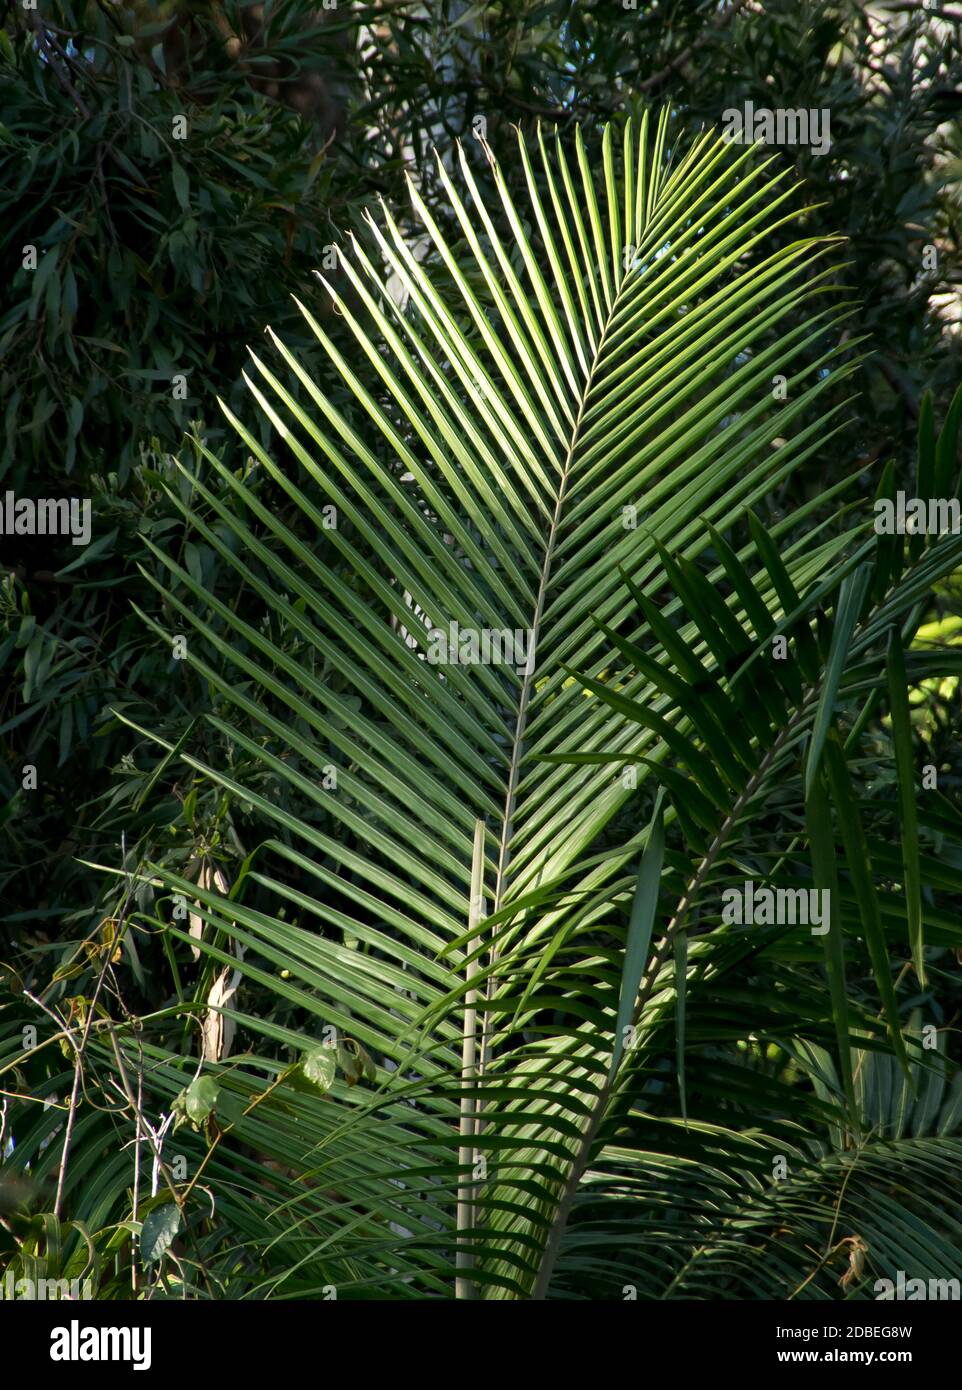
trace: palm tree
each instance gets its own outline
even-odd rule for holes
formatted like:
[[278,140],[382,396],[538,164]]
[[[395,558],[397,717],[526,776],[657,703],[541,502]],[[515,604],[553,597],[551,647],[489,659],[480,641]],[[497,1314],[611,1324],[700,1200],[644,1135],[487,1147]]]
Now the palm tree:
[[[817,452],[840,448],[845,388],[859,361],[838,339],[848,308],[838,289],[834,245],[800,235],[763,260],[748,255],[779,226],[804,226],[806,209],[774,164],[707,131],[687,149],[670,148],[668,115],[604,131],[597,171],[582,140],[518,139],[529,202],[517,207],[492,158],[484,192],[462,153],[459,184],[439,160],[459,240],[444,236],[411,182],[412,209],[433,250],[422,262],[388,209],[349,240],[333,301],[357,343],[349,359],[305,309],[330,370],[318,380],[275,338],[287,375],[253,354],[248,386],[279,443],[272,455],[251,426],[224,409],[250,456],[288,502],[273,510],[208,447],[188,489],[169,488],[192,531],[263,601],[264,623],[249,623],[156,545],[167,623],[141,615],[209,685],[235,764],[213,767],[182,742],[169,757],[251,807],[272,828],[230,885],[146,865],[157,906],[133,918],[162,937],[173,964],[199,951],[208,968],[155,1020],[93,1025],[86,1050],[144,1139],[160,1110],[194,1121],[164,1141],[158,1184],[134,1212],[157,1268],[186,1225],[181,1290],[261,1297],[496,1297],[842,1296],[847,1293],[912,1256],[946,1270],[955,1235],[958,1087],[936,1116],[935,1089],[953,1083],[947,1058],[905,1038],[906,977],[923,998],[960,929],[935,896],[960,891],[962,859],[933,851],[955,839],[949,804],[917,792],[908,690],[959,671],[957,651],[912,644],[935,587],[960,563],[960,536],[879,537],[859,500],[857,474],[766,525],[758,513]],[[129,1209],[131,1152],[106,1146],[104,1116],[80,1114],[62,1187],[73,1217],[96,1231]],[[724,922],[723,889],[747,879],[762,887],[831,893],[830,929],[818,938],[805,924]],[[938,437],[925,410],[917,492],[941,497],[954,488],[961,394]],[[170,1031],[172,1017],[229,1012],[249,1050],[230,1059],[215,1040],[201,1065]],[[872,799],[859,756],[868,733],[888,741],[898,800]],[[16,1160],[41,1175],[58,1170],[50,1116],[19,1137]],[[869,1074],[903,1096],[900,1128],[884,1133],[865,1091]],[[900,1220],[904,1240],[881,1237],[912,1179],[941,1183]],[[338,556],[332,566],[302,536],[314,526]],[[177,1146],[188,1158],[184,1180],[169,1168]],[[924,1119],[904,1137],[910,1103]]]

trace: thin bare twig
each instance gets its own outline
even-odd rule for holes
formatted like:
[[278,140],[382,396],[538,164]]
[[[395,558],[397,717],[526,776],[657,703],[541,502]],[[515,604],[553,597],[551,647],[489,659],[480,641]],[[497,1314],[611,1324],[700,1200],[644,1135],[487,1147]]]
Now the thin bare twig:
[[[82,1078],[84,1054],[90,1034],[99,998],[112,962],[113,953],[124,929],[126,917],[133,898],[133,879],[128,881],[120,912],[116,919],[115,929],[104,946],[104,960],[95,989],[87,1009],[80,1044],[76,1043],[73,1034],[62,1019],[42,1001],[24,991],[27,996],[55,1021],[59,1028],[65,1029],[75,1052],[74,1075],[59,1169],[53,1212],[54,1218],[59,1218],[63,1197],[64,1185]],[[125,854],[125,843],[122,838],[122,844]]]

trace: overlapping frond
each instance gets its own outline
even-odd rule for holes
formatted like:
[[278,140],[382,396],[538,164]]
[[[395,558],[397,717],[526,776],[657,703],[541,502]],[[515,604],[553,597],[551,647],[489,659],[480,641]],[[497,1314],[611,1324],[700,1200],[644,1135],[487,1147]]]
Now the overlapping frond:
[[[518,147],[528,196],[519,205],[492,158],[482,177],[462,152],[456,176],[438,163],[460,240],[458,254],[411,184],[412,213],[431,249],[416,257],[401,221],[385,208],[345,246],[331,298],[356,346],[348,355],[305,309],[326,366],[315,375],[277,338],[271,359],[253,353],[247,383],[276,443],[227,410],[241,444],[274,484],[278,506],[204,445],[205,472],[169,494],[191,529],[263,603],[259,625],[207,591],[192,565],[152,544],[167,621],[144,618],[210,688],[213,727],[238,755],[231,767],[211,765],[198,743],[170,748],[171,757],[241,801],[269,828],[227,895],[169,870],[145,871],[165,910],[142,924],[202,953],[207,973],[229,967],[283,1006],[280,1017],[242,1006],[232,1012],[253,1051],[218,1072],[237,1161],[218,1148],[204,1173],[265,1275],[262,1292],[310,1295],[329,1281],[345,1294],[415,1297],[463,1289],[498,1297],[542,1296],[568,1279],[602,1164],[664,1054],[666,1027],[692,1037],[683,1009],[689,975],[718,987],[742,949],[723,932],[706,944],[688,922],[726,867],[714,844],[735,845],[742,822],[788,766],[802,787],[804,743],[831,758],[836,698],[874,688],[889,633],[960,556],[958,537],[900,559],[859,528],[800,530],[818,501],[765,529],[751,511],[841,429],[840,386],[856,365],[836,344],[847,309],[834,286],[831,245],[798,234],[765,258],[756,254],[775,230],[804,221],[804,207],[773,165],[706,132],[687,149],[669,148],[667,118],[605,131],[597,156],[543,133]],[[376,1064],[373,1085],[335,1081],[326,1097],[293,1097],[281,1057],[304,1047],[303,1020],[362,1043]],[[123,1030],[90,1043],[99,1068],[141,1048],[153,1097],[167,1106],[184,1086],[187,1061]],[[598,837],[653,774],[663,789],[653,817],[617,850]],[[124,1157],[84,1191],[83,1218],[106,1213]],[[892,931],[890,895],[872,889],[874,945]],[[853,874],[838,897],[865,924],[869,901]],[[908,652],[906,681],[947,668],[940,658]],[[49,1170],[45,1123],[31,1135],[25,1160]],[[685,866],[665,828],[678,822],[696,859]],[[931,937],[928,909],[913,916],[913,951]],[[849,1038],[831,958],[837,1041]],[[812,875],[796,846],[784,850],[787,874]],[[793,655],[781,666],[765,652],[783,634]],[[338,560],[333,567],[305,537],[313,527]],[[189,901],[200,935],[167,908]],[[660,917],[678,884],[685,911]],[[642,1158],[626,1146],[628,1187]],[[275,799],[249,766],[288,793]]]

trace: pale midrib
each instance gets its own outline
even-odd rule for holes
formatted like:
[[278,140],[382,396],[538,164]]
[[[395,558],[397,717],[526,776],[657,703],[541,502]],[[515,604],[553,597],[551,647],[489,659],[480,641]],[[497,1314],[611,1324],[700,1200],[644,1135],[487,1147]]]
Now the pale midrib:
[[[608,331],[617,313],[621,292],[620,286],[610,306],[583,390],[563,468],[543,562],[531,630],[533,639],[528,648],[536,655],[531,670],[525,670],[515,726],[495,880],[492,912],[497,913],[502,905],[510,859],[510,848],[528,711],[539,649],[541,625],[548,583],[572,465],[579,442],[582,422],[598,366],[602,358]],[[498,958],[497,928],[492,939],[490,957],[492,965]],[[485,1045],[482,1051],[482,1063],[487,1060],[487,1026],[485,1026]],[[489,999],[493,990],[493,976],[489,976],[486,991]]]

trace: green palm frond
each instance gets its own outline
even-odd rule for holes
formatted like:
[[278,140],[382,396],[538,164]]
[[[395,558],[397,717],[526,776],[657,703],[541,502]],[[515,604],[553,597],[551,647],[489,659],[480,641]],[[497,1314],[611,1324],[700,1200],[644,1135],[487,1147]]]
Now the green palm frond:
[[[264,605],[257,626],[207,590],[189,565],[150,542],[166,622],[141,614],[212,692],[210,723],[234,759],[214,766],[197,743],[166,747],[172,761],[246,805],[268,830],[227,893],[152,864],[139,873],[158,905],[137,923],[162,934],[170,953],[201,952],[201,979],[166,1012],[201,1016],[217,972],[237,969],[245,986],[232,1016],[251,1050],[206,1069],[217,1082],[217,1138],[183,1128],[176,1141],[239,1239],[232,1257],[259,1271],[251,1296],[441,1296],[538,1297],[571,1292],[596,1256],[592,1222],[619,1246],[608,1225],[670,1170],[672,1194],[716,1142],[726,1185],[735,1142],[722,1120],[663,1121],[694,1155],[650,1157],[644,1096],[670,1076],[684,1099],[723,1091],[737,1108],[744,1079],[701,1054],[733,1031],[730,988],[750,956],[773,1035],[849,1055],[851,1035],[904,1048],[885,947],[907,943],[921,972],[924,947],[957,943],[956,928],[921,892],[931,868],[922,809],[897,858],[909,902],[882,879],[881,807],[866,807],[839,737],[839,708],[959,667],[955,655],[890,648],[962,553],[958,536],[898,553],[861,523],[818,524],[801,535],[825,497],[766,528],[754,510],[842,429],[840,394],[857,363],[837,346],[847,307],[834,285],[833,245],[800,234],[761,261],[747,254],[806,213],[773,165],[710,134],[673,150],[666,117],[604,132],[597,177],[583,139],[518,141],[528,200],[517,206],[494,160],[482,181],[462,154],[457,177],[438,163],[460,239],[456,253],[411,184],[412,214],[432,245],[423,261],[386,208],[343,252],[344,289],[329,292],[357,346],[349,358],[305,310],[326,365],[322,380],[275,338],[279,366],[253,353],[248,385],[278,444],[268,451],[255,427],[226,412],[254,467],[272,479],[277,507],[201,443],[204,468],[168,493],[190,529]],[[751,836],[752,819],[777,782],[786,839],[774,855],[788,885],[832,879],[840,927],[826,936],[831,1007],[821,1006],[821,944],[778,930],[752,943],[709,919],[725,874],[771,870]],[[155,1108],[168,1112],[197,1065],[146,1027],[94,1027],[89,1052],[103,1076],[136,1064]],[[98,1227],[116,1217],[131,1158],[120,1151],[98,1167],[103,1116],[81,1117],[66,1182],[76,1218]],[[303,1059],[328,1027],[371,1056],[374,1076],[360,1082],[342,1055],[332,1084],[305,1094]],[[651,1255],[650,1287],[668,1292],[711,1221],[711,1174],[671,1258]],[[842,1099],[811,1095],[811,1122],[856,1137],[855,1083],[843,1059]],[[17,1159],[42,1179],[55,1170],[54,1116],[43,1115],[18,1145]],[[846,991],[846,964],[860,935],[881,1001]],[[775,1113],[798,1089],[772,1079],[770,1130],[788,1143]],[[845,803],[838,825],[862,827],[840,849],[827,805]],[[896,693],[891,710],[904,773],[905,716]],[[641,809],[626,844],[614,830],[628,803]],[[203,932],[191,935],[176,904],[190,903]],[[805,832],[806,810],[826,832],[817,842]],[[304,538],[316,529],[337,565]],[[851,479],[831,490],[844,510]],[[657,1233],[665,1204],[644,1216]]]
[[[364,968],[331,938],[244,912],[238,901],[211,921],[253,952],[295,954],[315,1012],[400,1067],[406,1029],[423,1010],[436,1018],[422,1044],[428,1115],[450,1116],[458,1086],[456,1018],[431,956],[465,933],[474,822],[486,821],[485,903],[498,913],[568,870],[628,794],[603,768],[552,771],[538,755],[634,735],[566,679],[565,659],[607,661],[593,613],[621,622],[627,607],[616,564],[628,560],[653,592],[663,581],[658,545],[698,552],[705,545],[704,516],[726,525],[812,451],[835,421],[823,418],[796,428],[824,390],[831,332],[846,310],[831,300],[824,248],[802,237],[755,268],[743,268],[745,251],[791,215],[782,180],[707,134],[681,156],[665,157],[666,121],[653,134],[625,127],[623,184],[614,177],[614,132],[605,135],[600,199],[579,137],[573,163],[560,142],[539,141],[542,183],[529,175],[530,208],[522,215],[492,168],[506,245],[464,159],[464,194],[448,179],[450,201],[475,259],[468,277],[412,189],[412,200],[437,254],[430,271],[415,260],[390,213],[370,233],[382,267],[357,242],[343,263],[356,298],[333,297],[355,335],[364,375],[310,322],[357,407],[349,419],[279,344],[310,409],[256,356],[251,390],[288,448],[338,514],[329,539],[360,581],[352,593],[211,454],[207,461],[237,498],[231,507],[199,481],[195,490],[212,522],[184,509],[202,536],[256,589],[281,629],[292,629],[365,705],[349,715],[343,697],[224,607],[211,606],[185,569],[166,563],[199,604],[170,601],[190,627],[189,662],[266,737],[231,736],[340,826],[337,837],[294,823],[264,850],[297,865],[317,893],[297,894],[258,863],[248,874],[296,910],[365,942]],[[613,873],[608,863],[568,890],[576,906],[550,912],[509,956],[510,930],[498,930],[481,1009],[486,1093],[496,1091],[510,1134],[535,1143],[523,1157],[528,1195],[491,1179],[492,1230],[474,1237],[499,1251],[491,1276],[522,1292],[539,1264],[536,1232],[550,1215],[560,1169],[574,1134],[569,1093],[563,1107],[544,1098],[580,1075],[584,1107],[609,1054],[602,975],[577,1006],[585,1022],[573,1041],[539,1044],[503,1078],[499,1027],[518,1002],[495,983],[546,934],[575,931],[608,910],[598,892]],[[527,668],[428,664],[429,629],[525,633]],[[323,520],[301,484],[235,419],[241,438],[308,519]],[[780,335],[777,325],[789,305],[813,302],[808,327]],[[321,740],[337,757],[338,793],[320,791]],[[403,314],[384,294],[384,272],[399,276],[410,298]],[[775,409],[769,388],[774,368],[792,376],[789,401]],[[271,693],[276,714],[243,693],[246,680]],[[626,508],[644,508],[645,530],[625,528]],[[244,790],[218,769],[200,769],[240,796]],[[292,737],[285,718],[301,720],[312,741]],[[538,227],[537,250],[524,220]],[[379,445],[397,464],[380,464]],[[852,368],[834,361],[835,379]]]

